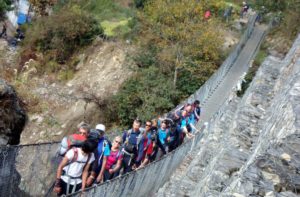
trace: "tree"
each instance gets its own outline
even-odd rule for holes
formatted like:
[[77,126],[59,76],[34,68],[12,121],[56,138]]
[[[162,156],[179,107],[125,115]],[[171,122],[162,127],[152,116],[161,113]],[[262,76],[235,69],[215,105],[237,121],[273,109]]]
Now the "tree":
[[204,20],[203,16],[205,11],[211,7],[214,7],[220,1],[210,1],[209,5],[205,1],[190,0],[172,1],[168,0],[164,1],[154,0],[145,5],[144,12],[139,13],[139,20],[142,25],[142,47],[156,46],[158,51],[156,55],[160,63],[159,67],[163,71],[170,72],[174,72],[173,84],[175,88],[178,80],[178,72],[181,70],[188,70],[193,73],[198,73],[203,70],[201,67],[210,67],[217,68],[217,64],[220,60],[221,47],[221,37],[215,27],[218,26],[217,22],[213,19],[209,21]]
[[209,21],[205,20],[203,16],[206,9],[215,8],[219,0],[210,0],[209,3],[197,0],[151,0],[144,4],[144,8],[139,11],[137,16],[139,30],[137,36],[140,46],[138,53],[134,59],[139,67],[135,76],[125,82],[116,96],[111,107],[116,110],[108,114],[116,120],[119,120],[122,125],[130,125],[135,118],[138,117],[143,120],[151,119],[159,114],[165,113],[173,107],[177,105],[179,101],[200,87],[214,72],[217,68],[221,58],[220,58],[222,42],[220,35],[216,28],[219,24],[215,18]]
[[0,19],[1,21],[5,19],[5,13],[13,8],[10,6],[12,5],[12,1],[10,0],[0,0]]
[[150,67],[143,69],[131,78],[126,81],[120,89],[118,93],[114,98],[115,104],[112,105],[115,110],[114,112],[109,114],[110,116],[114,117],[114,120],[119,120],[122,125],[130,125],[134,119],[138,117],[140,119],[144,121],[151,119],[158,114],[162,114],[167,112],[174,107],[174,103],[178,103],[178,91],[172,86],[172,82],[169,77],[161,73],[158,68],[154,66],[150,66]]

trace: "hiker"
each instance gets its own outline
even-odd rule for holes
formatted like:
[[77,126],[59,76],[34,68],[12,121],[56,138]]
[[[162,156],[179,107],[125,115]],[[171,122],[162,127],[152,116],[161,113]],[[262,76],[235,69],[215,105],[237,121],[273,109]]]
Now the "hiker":
[[5,21],[2,26],[2,31],[0,35],[0,39],[2,36],[5,36],[6,38],[7,34],[7,25]]
[[232,14],[233,7],[231,4],[225,11],[223,16],[226,22],[227,23],[228,23],[230,18]]
[[[98,176],[102,168],[103,162],[103,158],[109,156],[110,152],[110,148],[111,144],[109,140],[105,137],[105,125],[101,124],[97,124],[95,128],[95,130],[95,131],[99,133],[99,136],[97,140],[97,147],[94,151],[95,158],[95,162],[93,163],[91,172],[89,177],[88,178],[87,182],[87,186],[89,186],[93,184],[96,180],[98,184],[99,183],[96,179]],[[91,130],[91,132],[94,131],[94,130]]]
[[116,136],[112,144],[112,146],[110,152],[108,156],[104,156],[103,161],[102,167],[100,172],[97,178],[97,181],[98,183],[103,181],[104,182],[113,178],[117,176],[118,175],[117,171],[118,172],[121,166],[123,157],[122,150],[121,151],[122,140],[121,136]]
[[190,123],[194,123],[195,121],[193,110],[193,105],[189,103],[187,103],[184,108],[185,112],[186,110],[188,114],[186,115],[188,116],[190,120],[189,119]]
[[158,140],[160,145],[159,146],[160,149],[162,153],[162,155],[166,154],[167,150],[166,152],[167,146],[166,141],[167,135],[169,131],[168,127],[167,129],[168,124],[167,126],[167,121],[164,120],[161,122],[160,129],[158,129]]
[[258,12],[255,22],[257,22],[257,23],[261,24],[263,20],[263,15],[265,14],[266,10],[264,6],[262,6],[260,10]]
[[243,9],[244,13],[247,13],[249,8],[249,6],[247,2],[243,2]]
[[195,120],[197,123],[200,119],[201,112],[200,101],[199,100],[195,100],[193,104],[193,112],[194,114]]
[[68,150],[60,164],[57,170],[56,181],[54,187],[54,192],[58,194],[58,196],[70,194],[80,190],[84,191],[88,174],[88,170],[90,167],[90,165],[95,159],[93,152],[95,148],[95,144],[89,140],[86,140],[81,147],[73,147],[72,149]]
[[133,124],[132,129],[129,130],[124,132],[123,135],[122,139],[124,143],[123,146],[122,150],[123,152],[123,159],[122,163],[123,173],[124,174],[131,171],[137,166],[136,161],[138,154],[138,146],[142,137],[140,128],[141,126],[141,121],[137,119],[133,121]]
[[148,133],[148,138],[152,141],[153,145],[153,147],[151,148],[153,148],[152,152],[150,156],[148,156],[149,162],[151,162],[155,160],[159,149],[159,145],[158,145],[159,143],[161,147],[161,144],[157,141],[159,141],[158,138],[158,126],[157,119],[152,119],[151,122],[146,122],[146,126],[151,123],[151,126],[150,133]]
[[84,123],[80,123],[78,126],[78,131],[73,134],[67,136],[62,139],[60,147],[58,151],[58,153],[60,156],[64,156],[65,154],[70,148],[75,147],[80,147],[87,138],[89,134],[90,130],[90,128],[88,124]]
[[170,126],[169,132],[167,133],[166,140],[168,148],[168,152],[170,152],[177,148],[179,144],[179,136],[180,138],[179,134],[180,134],[177,128],[175,127]]
[[204,15],[204,19],[206,20],[210,19],[211,15],[211,11],[209,10],[207,10]]
[[154,147],[156,146],[156,141],[157,137],[155,132],[154,136],[151,130],[152,128],[152,123],[149,119],[147,122],[146,120],[145,128],[143,132],[143,136],[141,142],[139,146],[139,151],[138,160],[140,160],[141,161],[139,167],[139,168],[143,167],[149,163],[150,162],[154,160],[157,152],[154,151]]
[[242,6],[241,11],[240,18],[243,18],[246,13],[248,12],[249,6],[245,1],[242,3]]
[[191,121],[190,123],[189,115],[188,111],[184,110],[182,110],[181,113],[180,122],[179,122],[177,127],[179,134],[179,144],[180,146],[183,142],[185,137],[187,136],[189,138],[193,137],[192,133],[191,135],[192,129],[190,125]]
[[[170,120],[171,124],[170,122],[170,129],[172,130],[176,130],[181,136],[181,129],[180,125],[183,117],[182,116],[182,111],[181,109],[183,108],[181,108],[179,109],[174,112],[170,113],[167,115],[167,119]],[[179,141],[178,144],[179,145],[180,145]]]

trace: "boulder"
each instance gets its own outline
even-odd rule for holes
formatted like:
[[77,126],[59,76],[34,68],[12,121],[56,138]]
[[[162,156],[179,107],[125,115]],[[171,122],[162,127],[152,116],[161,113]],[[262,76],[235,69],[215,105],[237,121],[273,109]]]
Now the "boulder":
[[20,135],[25,125],[27,118],[26,112],[25,111],[21,104],[22,103],[20,99],[18,97],[13,87],[7,84],[4,80],[0,79],[0,145],[5,145],[9,144],[14,145],[19,143],[20,141]]

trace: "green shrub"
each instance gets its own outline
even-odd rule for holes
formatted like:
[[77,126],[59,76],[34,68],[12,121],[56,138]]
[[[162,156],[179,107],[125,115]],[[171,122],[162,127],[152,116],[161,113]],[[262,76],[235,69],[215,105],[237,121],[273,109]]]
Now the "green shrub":
[[74,71],[70,69],[65,69],[67,70],[60,70],[58,74],[58,79],[62,81],[67,81],[73,78],[74,76]]
[[[239,91],[237,92],[237,96],[242,97],[250,85],[252,81],[256,74],[256,73],[260,66],[263,62],[267,56],[267,54],[265,50],[261,49],[257,54],[253,63],[252,67],[249,68],[248,72],[245,77],[244,80],[246,80],[242,82],[241,91]],[[264,45],[263,43],[262,47],[262,49]]]
[[154,117],[158,114],[164,113],[168,111],[174,107],[174,103],[178,103],[178,91],[173,88],[172,81],[169,77],[163,74],[159,71],[157,67],[151,66],[148,68],[144,69],[135,76],[125,82],[117,95],[113,98],[115,111],[111,113],[113,113],[122,125],[130,125],[135,118],[138,117],[142,120],[150,119]]
[[1,0],[0,3],[0,21],[1,21],[5,18],[5,14],[7,10],[8,11],[12,9],[11,7],[12,1],[10,0]]
[[158,63],[157,60],[156,56],[157,54],[157,48],[153,45],[149,45],[146,49],[146,47],[141,48],[137,54],[133,58],[137,65],[142,68],[148,68],[150,66]]
[[267,54],[266,50],[260,50],[257,54],[254,60],[254,65],[256,66],[260,66],[263,62],[267,56]]
[[147,1],[148,0],[134,0],[134,4],[136,8],[144,8],[144,6]]
[[74,52],[84,46],[90,44],[96,35],[100,35],[104,32],[99,26],[97,22],[94,18],[77,7],[73,6],[72,8],[66,8],[62,9],[58,12],[48,17],[42,17],[38,19],[31,25],[27,28],[25,41],[24,42],[24,47],[25,49],[33,47],[36,51],[43,53],[48,60],[43,60],[46,61],[52,60],[61,63],[65,63],[71,57]]

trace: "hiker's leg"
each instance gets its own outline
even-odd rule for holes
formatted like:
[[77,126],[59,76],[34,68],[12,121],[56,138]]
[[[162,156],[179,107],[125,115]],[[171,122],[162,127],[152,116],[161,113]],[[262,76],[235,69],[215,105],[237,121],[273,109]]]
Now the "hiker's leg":
[[130,161],[131,157],[130,156],[125,154],[123,158],[124,165],[124,169],[123,174],[127,174],[126,173],[131,171],[131,167],[129,166],[132,164],[129,164],[129,160],[130,162],[130,163],[134,161]]
[[166,151],[164,146],[160,141],[159,139],[157,142],[158,147],[159,147],[163,154],[166,154]]
[[174,142],[171,142],[169,145],[169,150],[168,151],[170,152],[174,150],[175,149],[175,145]]
[[56,196],[66,195],[67,185],[67,183],[62,180],[61,181],[61,192]]
[[75,186],[76,188],[75,187],[75,192],[79,191],[82,187],[82,183],[80,183]]
[[157,157],[158,149],[157,146],[154,150],[154,152],[152,156],[151,156],[149,160],[151,161],[149,162],[153,162]]
[[110,175],[109,170],[105,170],[104,172],[103,179],[104,182],[111,179],[111,173]]

